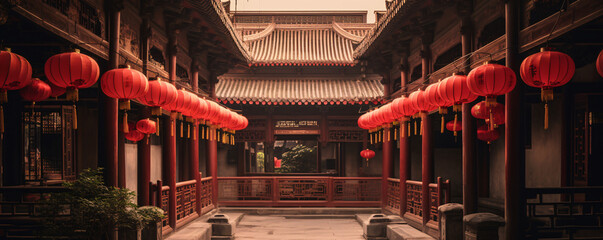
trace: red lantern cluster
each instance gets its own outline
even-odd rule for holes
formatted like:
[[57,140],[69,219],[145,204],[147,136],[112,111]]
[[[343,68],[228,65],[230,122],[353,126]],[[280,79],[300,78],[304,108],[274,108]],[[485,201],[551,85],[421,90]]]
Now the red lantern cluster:
[[130,99],[134,99],[145,95],[149,85],[146,76],[142,73],[127,66],[116,69],[113,69],[102,75],[100,84],[102,91],[109,97],[118,99],[120,101],[119,108],[124,111],[123,120],[123,131],[127,133],[129,129],[127,122],[127,110],[130,110]]
[[498,139],[500,136],[499,130],[495,128],[496,129],[489,129],[491,128],[487,125],[483,125],[477,128],[477,138],[480,140],[485,141],[489,144],[493,141]]
[[483,119],[490,125],[490,129],[494,129],[498,125],[503,125],[505,122],[505,105],[500,103],[496,103],[493,105],[488,106],[488,105],[485,101],[481,101],[472,107],[471,113],[474,117],[479,119]]
[[50,96],[52,92],[50,85],[41,80],[37,78],[33,78],[31,82],[31,84],[21,89],[19,92],[21,96],[24,100],[33,102],[33,103],[45,100],[50,97]]
[[23,88],[31,83],[32,72],[32,68],[29,62],[23,57],[10,51],[10,49],[6,49],[6,51],[0,51],[0,134],[4,134],[4,117],[2,104],[6,103],[8,101],[7,90],[15,90]]
[[462,130],[462,123],[461,121],[453,120],[446,123],[446,128],[449,132],[450,131],[454,132],[454,136],[457,136],[457,132]]
[[564,53],[553,51],[548,51],[544,48],[539,52],[528,57],[521,63],[520,73],[522,80],[528,85],[534,87],[541,88],[541,99],[545,104],[544,129],[548,129],[548,101],[553,101],[553,92],[552,88],[561,86],[567,84],[573,76],[575,72],[575,65],[571,57]]

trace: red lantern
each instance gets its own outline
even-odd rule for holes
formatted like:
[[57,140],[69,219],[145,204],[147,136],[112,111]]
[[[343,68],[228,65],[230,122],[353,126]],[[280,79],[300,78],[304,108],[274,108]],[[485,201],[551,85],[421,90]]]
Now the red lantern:
[[511,91],[516,86],[516,76],[512,69],[498,64],[488,63],[474,69],[469,73],[467,81],[468,88],[477,95],[486,97],[487,104],[494,104],[496,100],[496,95],[503,95]]
[[553,92],[552,88],[564,85],[570,81],[574,74],[575,70],[575,65],[571,57],[564,53],[553,51],[547,51],[543,48],[540,52],[527,57],[522,63],[520,69],[520,74],[523,81],[528,85],[534,87],[541,88],[541,99],[545,104],[544,129],[548,129],[548,101],[553,101]]
[[148,119],[143,119],[138,121],[136,124],[136,130],[137,130],[145,134],[151,134],[156,132],[156,122],[151,120],[147,118]]
[[51,83],[48,83],[51,89],[51,95],[49,96],[56,98],[61,95],[63,95],[66,91],[66,89],[64,88],[59,87]]
[[[436,109],[437,107],[433,105],[429,102],[427,98],[427,94],[422,90],[418,90],[410,94],[409,99],[409,100],[411,104],[414,108],[416,110],[420,113],[421,117],[427,116],[428,112]],[[420,134],[424,133],[423,132],[423,126],[421,122]]]
[[375,152],[374,151],[369,149],[365,149],[360,152],[361,157],[365,159],[366,159],[367,165],[368,167],[368,163],[369,159],[373,158],[375,156]]
[[481,101],[472,107],[471,114],[476,118],[480,119],[484,119],[490,124],[491,130],[497,125],[501,125],[505,123],[505,108],[504,104],[497,103],[493,106],[488,106],[485,101]]
[[596,62],[596,68],[600,76],[601,75],[603,78],[603,49],[599,54],[597,59]]
[[454,74],[452,76],[445,79],[439,84],[438,88],[438,92],[441,98],[449,102],[453,102],[453,111],[458,113],[461,109],[461,104],[471,102],[473,102],[478,96],[469,90],[467,83],[467,76]]
[[448,113],[447,108],[453,104],[453,102],[446,99],[444,99],[440,97],[438,89],[439,89],[442,82],[438,82],[430,85],[426,88],[425,92],[427,100],[431,105],[438,107],[438,111],[441,116],[441,133],[444,133],[445,122],[444,115]]
[[145,105],[153,107],[152,112],[154,116],[161,116],[161,108],[170,104],[176,101],[178,95],[177,90],[171,83],[165,82],[158,78],[157,79],[149,81],[149,85],[148,90],[143,96],[136,98]]
[[145,135],[141,132],[137,130],[132,130],[125,134],[125,138],[133,142],[137,142],[143,139]]
[[493,141],[498,139],[500,136],[498,129],[491,129],[487,126],[489,125],[483,125],[477,128],[477,138],[480,140],[485,141],[489,144]]
[[7,90],[15,90],[23,88],[31,83],[32,68],[30,64],[26,59],[19,55],[11,52],[9,48],[4,51],[0,51],[0,134],[4,134],[4,117],[2,104],[6,103],[8,101],[7,96]]
[[51,91],[52,93],[51,88],[48,84],[41,80],[37,78],[33,78],[31,84],[21,89],[19,92],[21,96],[24,100],[33,102],[33,103],[45,100],[50,97]]
[[79,52],[79,50],[75,50],[74,52],[63,53],[52,56],[45,62],[45,73],[49,81],[56,86],[67,89],[67,100],[76,101],[78,100],[78,89],[90,87],[95,84],[99,77],[100,73],[99,67],[96,61],[90,57]]
[[148,89],[148,81],[144,74],[127,66],[116,69],[113,69],[103,74],[100,80],[100,85],[103,92],[108,96],[119,100],[119,109],[124,111],[123,118],[123,130],[126,134],[129,130],[127,122],[127,110],[130,110],[130,99],[134,99],[145,95]]
[[461,121],[453,120],[446,123],[446,128],[449,132],[450,131],[454,132],[454,136],[457,136],[457,132],[462,130],[462,123]]

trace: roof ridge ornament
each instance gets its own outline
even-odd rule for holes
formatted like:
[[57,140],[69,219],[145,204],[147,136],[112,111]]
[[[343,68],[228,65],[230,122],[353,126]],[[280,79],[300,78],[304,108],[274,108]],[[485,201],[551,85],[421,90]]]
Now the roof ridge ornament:
[[250,41],[254,41],[259,40],[266,37],[272,33],[275,29],[276,28],[276,24],[275,23],[271,23],[267,28],[257,33],[243,36],[243,41],[245,42]]
[[339,35],[352,41],[356,44],[360,42],[364,37],[362,36],[358,36],[349,32],[343,28],[336,22],[332,22],[333,30],[334,28],[335,32],[339,34]]

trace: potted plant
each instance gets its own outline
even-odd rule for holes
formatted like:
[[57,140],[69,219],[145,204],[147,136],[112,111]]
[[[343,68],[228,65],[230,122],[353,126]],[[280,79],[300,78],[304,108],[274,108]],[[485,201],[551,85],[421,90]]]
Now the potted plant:
[[142,226],[152,219],[156,219],[158,215],[150,210],[141,210],[133,201],[135,195],[133,191],[112,187],[105,186],[102,177],[102,169],[92,170],[88,169],[83,171],[75,181],[62,184],[68,190],[63,193],[52,194],[44,203],[40,209],[41,216],[44,224],[44,228],[40,235],[46,237],[62,236],[72,238],[99,239],[97,240],[109,239],[109,235],[119,230],[121,237],[128,239],[141,239]]
[[162,225],[161,221],[164,217],[164,213],[162,209],[154,206],[145,206],[138,208],[138,212],[142,217],[143,221],[142,238],[146,240],[149,239],[151,240],[162,239]]

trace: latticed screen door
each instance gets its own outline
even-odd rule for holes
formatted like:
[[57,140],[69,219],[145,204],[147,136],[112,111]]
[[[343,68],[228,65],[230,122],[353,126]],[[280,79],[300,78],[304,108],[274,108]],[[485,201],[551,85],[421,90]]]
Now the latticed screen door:
[[29,108],[22,113],[23,130],[23,152],[24,174],[25,182],[30,184],[37,183],[50,182],[60,180],[70,180],[75,178],[75,161],[73,121],[73,108],[70,106],[37,106],[33,111]]

